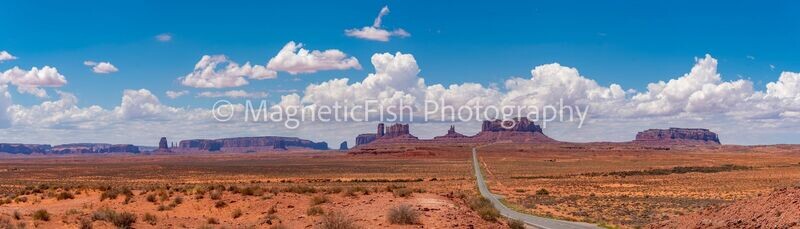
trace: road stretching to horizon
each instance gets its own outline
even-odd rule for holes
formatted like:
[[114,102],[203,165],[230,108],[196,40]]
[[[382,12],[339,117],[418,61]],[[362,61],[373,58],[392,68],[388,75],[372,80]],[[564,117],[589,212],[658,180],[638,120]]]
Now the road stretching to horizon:
[[506,206],[493,194],[489,190],[482,175],[481,169],[478,161],[476,148],[472,148],[473,163],[478,187],[481,195],[490,201],[493,205],[500,213],[502,215],[506,217],[519,220],[523,222],[528,226],[545,229],[574,229],[599,228],[596,225],[587,223],[566,221],[540,217],[519,212],[511,209]]

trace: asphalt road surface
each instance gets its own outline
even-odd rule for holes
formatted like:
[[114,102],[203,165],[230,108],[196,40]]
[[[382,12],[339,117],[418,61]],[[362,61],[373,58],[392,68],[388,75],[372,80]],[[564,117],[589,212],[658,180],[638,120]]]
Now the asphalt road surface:
[[477,151],[475,147],[472,150],[473,163],[478,186],[480,193],[484,198],[488,199],[499,212],[502,215],[506,217],[519,220],[523,222],[529,227],[547,229],[575,229],[596,228],[600,228],[595,225],[586,223],[565,221],[535,216],[518,212],[507,207],[493,194],[489,190],[482,175],[481,169],[477,157]]

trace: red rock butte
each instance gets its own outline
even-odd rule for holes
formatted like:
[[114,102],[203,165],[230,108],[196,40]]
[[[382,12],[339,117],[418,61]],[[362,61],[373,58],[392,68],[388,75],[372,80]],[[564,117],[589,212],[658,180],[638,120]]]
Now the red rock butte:
[[638,133],[633,143],[658,144],[721,144],[717,134],[707,129],[693,128],[673,128],[666,129],[650,129]]

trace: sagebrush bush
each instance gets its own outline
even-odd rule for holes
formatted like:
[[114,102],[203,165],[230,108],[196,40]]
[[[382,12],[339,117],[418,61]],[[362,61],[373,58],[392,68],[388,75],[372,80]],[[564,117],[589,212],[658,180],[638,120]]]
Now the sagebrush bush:
[[151,225],[156,225],[157,223],[157,217],[154,215],[149,213],[145,213],[143,218],[144,222],[145,222]]
[[308,214],[306,215],[312,216],[316,215],[320,215],[324,213],[324,211],[321,207],[317,206],[313,206],[309,208],[306,213]]
[[321,204],[326,203],[329,201],[328,197],[324,195],[316,195],[311,198],[311,205],[317,205]]
[[388,218],[390,223],[403,225],[418,224],[419,222],[419,213],[409,205],[402,204],[389,209]]
[[221,200],[217,201],[216,201],[214,205],[217,208],[223,208],[227,206],[227,203]]
[[34,220],[48,221],[50,220],[50,216],[49,212],[44,209],[39,209],[34,212],[32,217],[33,217]]
[[219,222],[216,218],[212,217],[210,217],[207,219],[207,223],[210,224],[219,224]]
[[242,210],[237,208],[237,209],[234,210],[231,214],[231,215],[233,219],[236,219],[242,216],[243,214]]
[[495,209],[490,201],[482,197],[473,198],[469,201],[469,205],[472,210],[477,212],[482,219],[489,221],[495,221],[500,215],[499,211]]
[[60,192],[56,197],[57,200],[74,199],[74,195],[72,193],[68,192],[64,191],[66,192]]
[[540,189],[536,191],[536,195],[549,195],[550,193],[549,191],[543,188]]
[[407,188],[399,188],[397,189],[393,189],[393,191],[392,191],[395,197],[409,197],[412,195],[413,191]]
[[509,228],[512,229],[525,229],[525,225],[522,221],[515,219],[508,219],[507,222]]
[[327,214],[323,217],[321,221],[320,228],[325,229],[353,229],[360,228],[355,224],[353,219],[348,217],[340,212],[332,212]]

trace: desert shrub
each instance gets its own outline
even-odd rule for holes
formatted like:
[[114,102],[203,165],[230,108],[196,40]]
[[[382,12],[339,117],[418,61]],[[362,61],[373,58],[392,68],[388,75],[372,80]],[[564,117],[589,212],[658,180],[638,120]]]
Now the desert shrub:
[[86,217],[81,217],[79,221],[79,228],[82,229],[92,229],[93,227],[92,223],[94,222],[90,219]]
[[219,224],[219,223],[218,219],[217,219],[213,217],[209,217],[207,220],[207,223],[210,224]]
[[171,205],[175,205],[172,207],[179,205],[183,203],[183,197],[181,196],[176,196],[173,200]]
[[100,199],[102,201],[106,199],[115,199],[120,195],[124,195],[127,197],[132,197],[133,195],[132,191],[128,188],[127,187],[123,187],[121,188],[109,188],[102,192]]
[[469,201],[469,205],[472,210],[477,212],[482,219],[489,221],[496,221],[496,218],[500,216],[499,211],[495,209],[490,201],[482,197],[473,198]]
[[525,228],[525,224],[521,221],[517,219],[509,219],[511,218],[507,219],[507,223],[509,228],[512,229],[523,229]]
[[22,217],[21,213],[19,211],[15,210],[14,210],[12,214],[12,218],[14,218],[16,220],[20,220]]
[[143,217],[144,222],[145,222],[151,225],[156,225],[157,223],[157,217],[154,215],[149,213],[145,213]]
[[285,224],[278,224],[274,225],[268,228],[273,229],[287,229],[290,227],[283,225]]
[[103,208],[96,211],[92,214],[92,219],[96,220],[109,222],[113,224],[118,228],[132,228],[133,223],[135,223],[137,218],[133,213],[126,212],[118,213],[115,211],[107,208]]
[[306,214],[310,216],[319,215],[323,214],[324,212],[324,211],[321,207],[317,206],[312,206],[307,210]]
[[393,192],[393,190],[398,189],[405,188],[406,186],[398,184],[391,184],[386,186],[386,191],[389,192]]
[[223,208],[227,206],[227,203],[221,200],[219,200],[215,202],[214,206],[217,208]]
[[392,191],[395,197],[410,197],[413,191],[407,188],[398,188],[400,189],[395,189]]
[[24,196],[18,196],[20,197],[16,197],[14,200],[15,203],[24,203],[28,201],[28,198]]
[[317,205],[325,203],[329,201],[328,197],[324,195],[316,195],[311,198],[311,205]]
[[166,206],[162,204],[161,206],[160,204],[157,208],[158,211],[162,211],[171,210],[172,208],[168,206]]
[[389,222],[393,224],[399,224],[403,225],[418,224],[419,222],[419,213],[414,209],[410,206],[405,204],[401,204],[390,209],[388,215]]
[[242,216],[243,214],[242,210],[237,208],[238,209],[236,209],[231,213],[231,217],[234,219],[236,219]]
[[333,194],[340,193],[342,192],[342,188],[340,187],[332,187],[325,190],[326,195],[327,194]]
[[346,196],[355,196],[359,193],[361,193],[365,195],[367,195],[370,193],[368,189],[364,187],[359,186],[355,187],[349,187],[345,193]]
[[149,194],[146,196],[146,200],[149,202],[153,202],[152,203],[156,202],[156,195],[154,194]]
[[132,226],[136,221],[137,216],[132,213],[126,212],[122,212],[124,213],[117,214],[115,218],[113,219],[112,223],[119,228],[132,228]]
[[209,198],[213,200],[217,200],[221,199],[222,193],[221,191],[215,191],[217,190],[210,192]]
[[56,197],[57,200],[74,199],[74,195],[72,193],[68,192],[60,192]]
[[354,229],[359,228],[354,222],[354,220],[348,217],[340,212],[332,212],[327,214],[323,217],[321,221],[320,228],[325,229]]
[[288,187],[283,190],[285,192],[295,193],[300,194],[315,193],[318,191],[314,188],[309,186],[299,185],[298,186],[294,186]]
[[273,205],[269,208],[271,209],[268,209],[268,214],[273,214],[277,213],[277,205]]
[[549,195],[550,193],[549,191],[543,188],[538,190],[537,190],[535,194],[538,195]]
[[39,209],[34,212],[32,217],[33,217],[34,220],[48,221],[50,220],[50,216],[49,212],[44,209]]
[[110,209],[106,208],[102,208],[95,211],[92,215],[92,220],[96,220],[105,221],[109,222],[112,221],[116,214],[116,212]]

